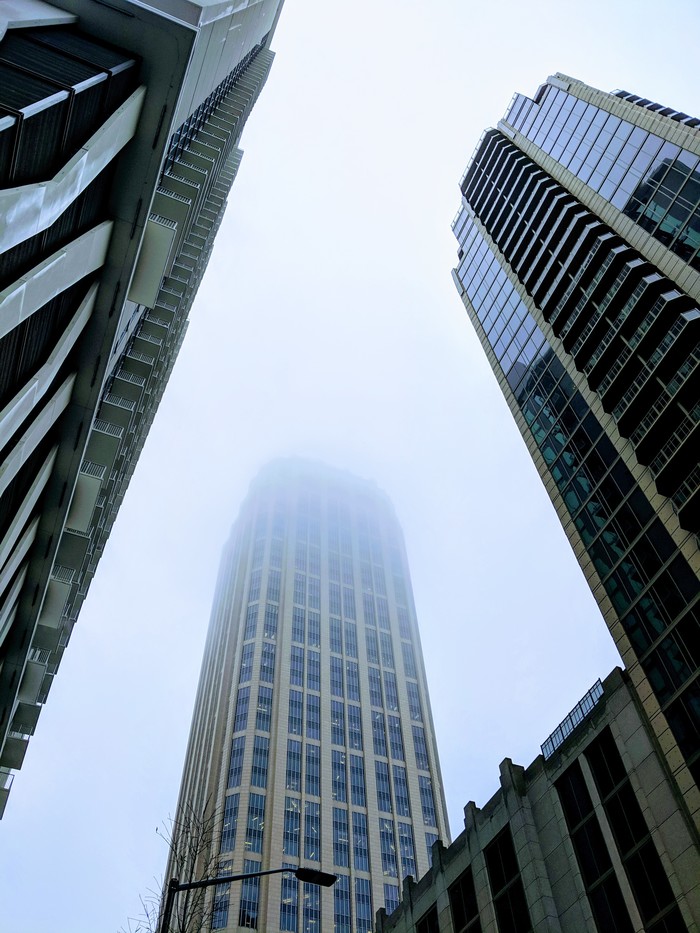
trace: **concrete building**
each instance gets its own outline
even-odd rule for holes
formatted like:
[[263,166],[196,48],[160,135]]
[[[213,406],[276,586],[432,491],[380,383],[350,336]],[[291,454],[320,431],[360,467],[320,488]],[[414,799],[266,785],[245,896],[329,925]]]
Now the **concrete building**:
[[500,769],[500,790],[479,810],[472,801],[465,808],[465,830],[448,849],[436,842],[432,870],[419,882],[405,881],[401,907],[388,918],[379,912],[376,933],[559,933],[684,933],[700,926],[700,863],[695,826],[679,803],[678,788],[627,675],[616,668],[602,684],[598,682],[541,747],[543,753],[526,769],[505,758]]
[[426,873],[433,841],[450,837],[408,567],[401,532],[391,504],[375,486],[339,471],[303,461],[290,460],[271,463],[254,481],[223,555],[181,787],[178,815],[214,821],[213,836],[194,866],[185,851],[190,840],[185,832],[166,876],[203,877],[205,871],[256,871],[262,868],[313,867],[340,876],[332,891],[279,875],[222,888],[202,909],[214,929],[251,928],[309,933],[320,930],[371,931],[375,910],[398,905],[400,879]]
[[485,131],[461,181],[462,204],[452,226],[459,243],[459,262],[452,275],[502,390],[623,659],[686,806],[697,823],[700,813],[700,578],[700,466],[698,456],[700,409],[700,133],[698,120],[623,91],[606,94],[559,73],[542,85],[533,99],[517,94],[497,128]]
[[19,768],[127,487],[186,330],[188,313],[205,269],[242,154],[238,144],[244,123],[267,77],[273,58],[269,45],[282,0],[244,0],[240,3],[114,0],[100,4],[85,0],[8,0],[0,6],[0,814],[4,810],[13,770]]

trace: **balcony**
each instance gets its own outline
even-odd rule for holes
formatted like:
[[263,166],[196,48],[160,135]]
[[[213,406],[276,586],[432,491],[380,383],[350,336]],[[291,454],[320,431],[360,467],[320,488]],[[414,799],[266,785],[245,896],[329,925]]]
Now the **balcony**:
[[86,457],[91,461],[103,465],[107,468],[111,467],[121,444],[124,429],[119,426],[103,419],[96,419],[93,423],[86,451]]
[[700,530],[700,465],[697,465],[688,477],[676,490],[671,497],[673,507],[677,514],[681,527],[696,533]]
[[132,420],[133,414],[136,408],[136,402],[124,397],[108,391],[103,397],[100,408],[100,414],[102,418],[123,428],[127,428]]
[[88,531],[96,503],[102,484],[106,470],[105,466],[85,459],[80,468],[65,525],[70,529],[84,533]]
[[14,774],[5,768],[0,768],[0,819],[2,818],[6,804],[11,788],[14,777]]

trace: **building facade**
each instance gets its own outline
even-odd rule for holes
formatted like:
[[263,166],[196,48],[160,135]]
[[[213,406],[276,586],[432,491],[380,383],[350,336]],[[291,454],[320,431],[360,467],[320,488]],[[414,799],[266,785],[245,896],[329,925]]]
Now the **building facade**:
[[405,882],[401,907],[388,918],[379,913],[376,933],[634,933],[687,933],[700,925],[700,859],[693,822],[678,804],[679,792],[666,760],[660,753],[644,709],[626,674],[618,669],[596,684],[542,746],[542,753],[526,770],[506,758],[500,768],[500,790],[479,810],[472,801],[465,808],[465,830],[448,849],[436,843],[432,870],[417,884]]
[[236,3],[113,0],[109,2],[10,0],[0,7],[0,816],[4,809],[14,770],[20,767],[185,334],[189,310],[202,278],[242,154],[237,145],[246,119],[266,79],[273,57],[269,45],[282,0]]
[[459,243],[459,260],[452,276],[503,392],[624,661],[690,814],[700,815],[700,579],[700,466],[698,459],[700,408],[700,133],[697,120],[623,91],[606,94],[559,73],[546,81],[533,100],[516,94],[502,122],[484,133],[461,181],[462,204],[452,226]]
[[181,788],[178,815],[213,821],[213,835],[197,866],[182,857],[190,841],[184,837],[167,873],[242,872],[284,867],[313,867],[339,875],[332,891],[279,875],[222,888],[207,907],[213,929],[255,928],[267,931],[368,933],[376,910],[398,906],[401,878],[426,873],[434,840],[448,838],[448,826],[422,656],[402,535],[390,502],[374,485],[319,465],[293,460],[272,463],[254,480],[222,559]]

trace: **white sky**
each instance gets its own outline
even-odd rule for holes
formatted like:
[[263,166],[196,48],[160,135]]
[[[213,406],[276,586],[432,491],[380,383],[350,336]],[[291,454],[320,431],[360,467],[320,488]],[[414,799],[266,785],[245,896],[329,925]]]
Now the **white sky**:
[[462,831],[462,806],[472,798],[481,806],[498,788],[498,764],[506,755],[527,766],[543,741],[592,683],[618,663],[616,653],[458,298],[450,277],[457,250],[449,225],[459,205],[458,181],[484,127],[497,123],[516,89],[531,95],[548,74],[560,70],[604,89],[624,88],[690,113],[697,111],[698,6],[694,0],[578,3],[378,0],[370,4],[288,0],[273,44],[277,61],[243,136],[246,154],[173,377],[0,826],[0,933],[88,933],[116,931],[138,912],[138,894],[159,885],[167,854],[154,829],[174,811],[220,551],[252,476],[271,458],[291,454],[314,457],[377,481],[392,499],[405,531],[453,835]]

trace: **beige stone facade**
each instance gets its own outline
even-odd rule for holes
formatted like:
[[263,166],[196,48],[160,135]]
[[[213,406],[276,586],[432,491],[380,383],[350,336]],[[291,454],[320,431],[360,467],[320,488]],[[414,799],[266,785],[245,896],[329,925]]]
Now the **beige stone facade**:
[[[405,882],[401,908],[389,917],[379,913],[376,933],[524,933],[528,930],[556,933],[595,933],[600,930],[697,930],[700,923],[700,862],[695,828],[680,806],[674,781],[628,676],[617,668],[602,683],[602,694],[585,717],[546,758],[541,755],[526,769],[505,758],[500,769],[500,790],[480,809],[471,801],[465,808],[465,831],[447,848],[436,844],[431,871],[417,883]],[[499,892],[492,847],[506,835],[511,837],[516,860],[515,869]],[[603,760],[618,754],[623,769],[607,782]],[[462,896],[471,876],[474,901]],[[506,909],[508,892],[518,887],[521,898],[510,896],[511,912]],[[613,906],[612,920],[605,917],[604,901]],[[577,808],[583,818],[572,824],[571,811]]]

